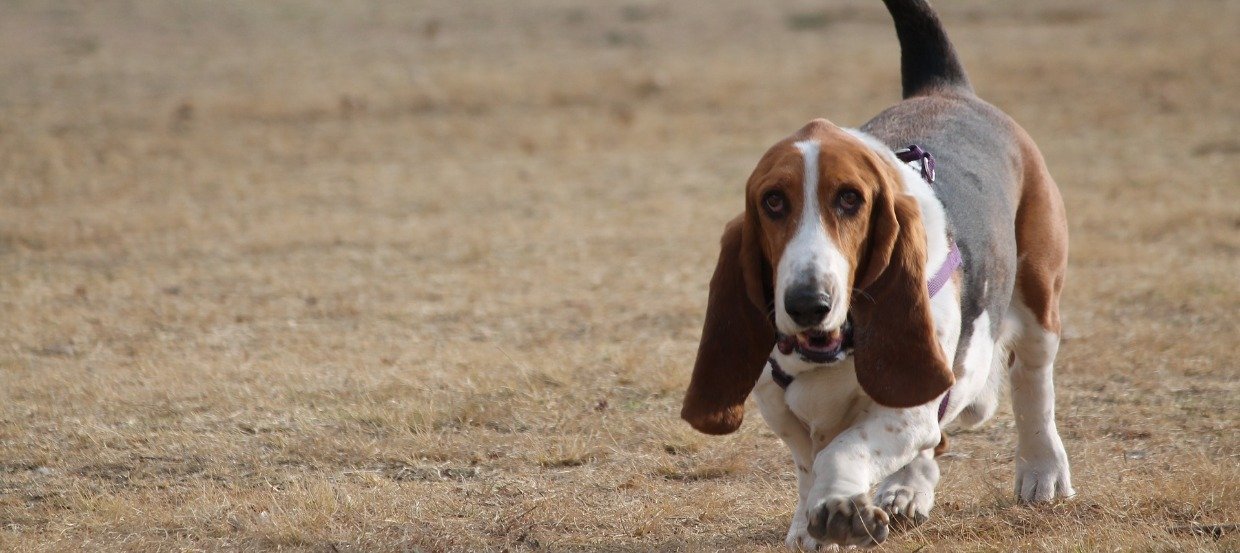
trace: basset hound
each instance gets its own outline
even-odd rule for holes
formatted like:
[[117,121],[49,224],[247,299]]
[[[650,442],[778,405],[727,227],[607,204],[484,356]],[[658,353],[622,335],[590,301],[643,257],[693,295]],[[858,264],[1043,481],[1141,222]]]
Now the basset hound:
[[889,525],[910,526],[924,522],[933,506],[939,472],[934,453],[947,443],[941,429],[951,422],[977,426],[995,413],[1003,381],[1009,379],[1018,440],[1015,453],[1016,493],[1022,501],[1045,501],[1073,495],[1067,455],[1056,428],[1052,370],[1060,339],[1059,303],[1066,269],[1068,234],[1062,198],[1030,136],[1008,116],[976,96],[937,17],[924,0],[885,0],[900,41],[903,100],[854,130],[817,118],[766,151],[747,181],[744,212],[726,225],[710,289],[704,329],[681,415],[697,430],[711,434],[731,433],[741,425],[746,397],[752,392],[767,424],[790,448],[798,477],[799,500],[785,541],[790,547],[814,549],[825,544],[871,546],[885,540]]

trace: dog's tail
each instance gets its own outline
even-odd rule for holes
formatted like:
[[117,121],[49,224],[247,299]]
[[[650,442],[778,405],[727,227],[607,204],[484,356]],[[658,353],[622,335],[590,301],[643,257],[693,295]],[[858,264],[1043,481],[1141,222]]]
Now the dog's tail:
[[972,92],[972,88],[953,47],[937,16],[926,0],[883,0],[894,21],[901,50],[901,68],[903,97],[907,98],[947,90]]

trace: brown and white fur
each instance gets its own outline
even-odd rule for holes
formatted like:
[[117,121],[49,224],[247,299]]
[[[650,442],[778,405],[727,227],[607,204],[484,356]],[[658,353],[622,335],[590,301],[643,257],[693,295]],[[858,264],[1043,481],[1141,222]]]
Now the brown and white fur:
[[[1062,200],[1034,142],[1013,120],[975,95],[937,18],[924,0],[886,0],[901,41],[904,100],[853,131],[818,118],[768,149],[746,184],[744,212],[725,227],[720,256],[711,284],[703,335],[681,415],[697,430],[722,435],[740,427],[746,398],[752,391],[765,420],[790,448],[798,477],[798,502],[785,543],[810,550],[822,544],[870,546],[884,541],[890,524],[915,525],[925,520],[933,506],[939,472],[934,453],[947,445],[941,428],[954,421],[977,426],[995,413],[1003,379],[1009,378],[1017,431],[1015,494],[1023,501],[1045,501],[1073,495],[1067,456],[1055,425],[1052,373],[1060,336],[1059,303],[1067,263],[1067,228]],[[916,166],[899,162],[892,149],[917,143],[937,157],[937,181],[931,186],[922,179]],[[933,298],[925,283],[942,263],[953,240],[960,248],[964,264]],[[793,379],[785,390],[772,379],[771,358]],[[775,347],[777,334],[795,337],[798,347],[785,354]],[[851,323],[853,350],[842,349],[844,325]]]

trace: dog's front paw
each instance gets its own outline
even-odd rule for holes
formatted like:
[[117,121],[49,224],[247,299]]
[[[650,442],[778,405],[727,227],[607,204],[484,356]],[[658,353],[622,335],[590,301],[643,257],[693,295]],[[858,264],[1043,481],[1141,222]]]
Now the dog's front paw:
[[1016,459],[1016,477],[1015,490],[1018,497],[1022,502],[1047,502],[1059,497],[1070,497],[1076,494],[1072,487],[1067,457],[1061,445],[1057,447],[1047,447],[1048,451],[1040,455],[1022,455],[1018,453]]
[[919,490],[911,487],[900,485],[895,485],[879,492],[877,499],[879,505],[890,517],[893,526],[899,529],[909,529],[921,524],[927,520],[934,501],[934,492]]
[[821,542],[864,547],[872,546],[883,542],[888,536],[889,517],[886,512],[872,504],[866,494],[860,494],[850,497],[828,497],[809,511],[808,533]]

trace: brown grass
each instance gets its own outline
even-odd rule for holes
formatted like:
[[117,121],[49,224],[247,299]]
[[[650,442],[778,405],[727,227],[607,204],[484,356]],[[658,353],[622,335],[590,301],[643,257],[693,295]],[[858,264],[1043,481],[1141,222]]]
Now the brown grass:
[[[0,550],[653,550],[779,549],[793,505],[794,477],[785,449],[754,415],[738,435],[715,439],[695,434],[675,417],[697,340],[719,230],[739,208],[742,182],[763,148],[815,115],[855,126],[898,96],[897,43],[878,2],[610,3],[542,1],[363,4],[330,2],[4,3],[0,34]],[[1240,518],[1240,290],[1240,107],[1236,2],[964,2],[939,2],[980,92],[1023,122],[1040,144],[1065,193],[1074,238],[1058,384],[1061,427],[1072,458],[1079,499],[1046,507],[1020,507],[1013,502],[1012,421],[1007,411],[980,431],[957,434],[931,522],[891,540],[882,550],[1237,550]]]

